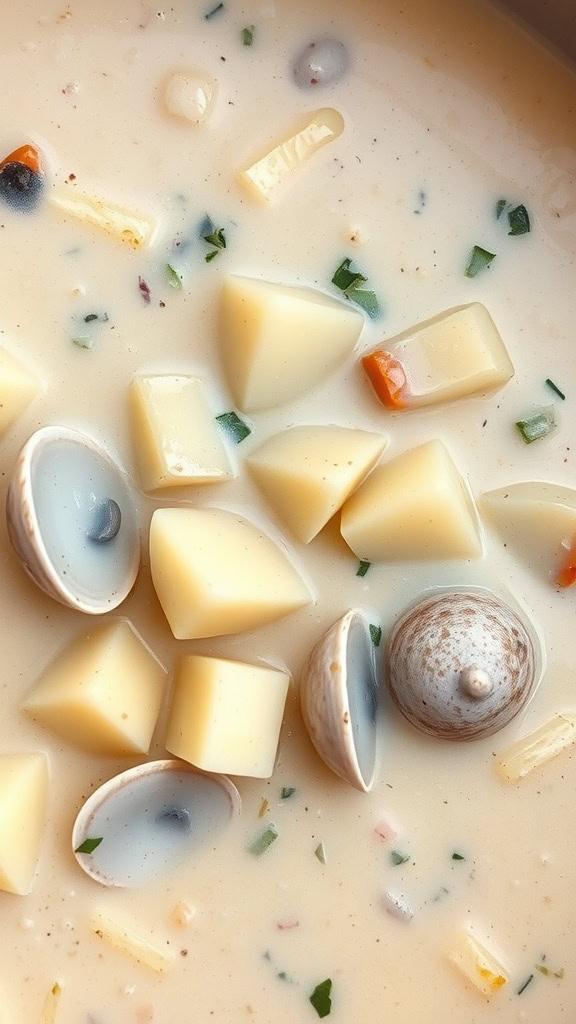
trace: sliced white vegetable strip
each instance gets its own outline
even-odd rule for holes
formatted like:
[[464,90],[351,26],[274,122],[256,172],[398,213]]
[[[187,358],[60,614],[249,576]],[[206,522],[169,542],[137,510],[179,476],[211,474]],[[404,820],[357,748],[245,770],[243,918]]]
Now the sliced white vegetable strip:
[[148,247],[152,242],[156,231],[156,219],[151,215],[132,210],[102,198],[84,193],[56,188],[50,194],[50,202],[64,213],[102,230],[134,248]]
[[508,782],[516,782],[554,758],[576,742],[576,714],[563,713],[556,716],[537,730],[518,741],[497,757],[496,764],[496,772],[502,780]]
[[54,983],[47,995],[44,1004],[39,1020],[39,1024],[54,1024],[59,1001],[62,993],[61,987],[58,983]]
[[168,969],[174,960],[174,955],[153,945],[143,937],[125,926],[105,915],[98,913],[93,916],[91,924],[96,935],[101,938],[114,948],[124,953],[137,962],[158,973],[162,973]]
[[253,194],[267,202],[274,201],[288,179],[322,147],[340,136],[344,129],[344,121],[340,113],[332,108],[322,108],[307,116],[307,120],[298,131],[286,138],[239,175],[240,181],[246,185]]
[[475,937],[469,930],[465,929],[459,935],[448,953],[448,958],[469,981],[484,995],[489,997],[505,986],[508,980],[508,974],[500,960]]

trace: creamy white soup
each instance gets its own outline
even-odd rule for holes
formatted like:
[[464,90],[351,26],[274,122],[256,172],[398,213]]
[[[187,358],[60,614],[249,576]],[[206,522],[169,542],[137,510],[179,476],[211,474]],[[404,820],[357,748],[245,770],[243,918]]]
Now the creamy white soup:
[[0,44],[0,487],[9,518],[0,522],[0,572],[3,699],[0,727],[0,1019],[7,1024],[307,1024],[328,1016],[336,1022],[559,1024],[576,1015],[574,839],[576,709],[573,656],[576,559],[574,268],[576,249],[576,81],[572,71],[498,11],[475,0],[319,2],[260,0],[175,0],[166,8],[132,0],[33,0],[5,7]]

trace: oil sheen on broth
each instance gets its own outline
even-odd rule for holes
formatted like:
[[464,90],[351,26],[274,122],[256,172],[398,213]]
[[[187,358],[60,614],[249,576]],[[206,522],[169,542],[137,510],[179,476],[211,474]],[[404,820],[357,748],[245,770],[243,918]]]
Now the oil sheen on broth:
[[[576,795],[573,755],[573,560],[576,348],[572,345],[576,214],[576,80],[571,72],[498,12],[473,0],[400,3],[182,2],[163,8],[137,2],[33,0],[5,11],[0,48],[3,154],[28,146],[1,176],[0,346],[26,369],[0,361],[0,484],[4,499],[19,450],[34,431],[52,423],[74,428],[101,444],[133,482],[144,549],[136,588],[118,610],[96,619],[50,600],[26,577],[0,524],[4,693],[0,755],[47,754],[50,770],[48,809],[37,871],[29,895],[1,892],[0,1018],[11,1024],[187,1024],[194,1021],[304,1024],[329,1011],[334,1022],[559,1022],[576,1014],[575,897],[571,817]],[[437,588],[489,592],[513,607],[546,655],[540,683],[502,732],[455,744],[409,726],[381,686],[379,760],[373,790],[362,794],[326,768],[305,733],[298,694],[299,674],[320,637],[352,608],[363,609],[381,660],[392,626],[409,607]],[[218,795],[228,819],[186,847],[199,804],[178,805],[178,779],[166,782],[149,828],[131,830],[127,789],[115,811],[83,820],[77,857],[71,843],[73,823],[90,795],[120,772],[177,754],[207,770],[236,776]],[[272,571],[259,592],[246,567],[232,582],[259,629],[217,629],[219,610],[172,609],[182,639],[175,639],[154,591],[183,565],[206,583],[206,565],[228,583],[237,555],[226,539],[229,523]],[[39,757],[0,762],[2,873],[12,858],[14,888],[26,889],[26,857],[44,801],[46,762]],[[80,868],[106,827],[125,827],[136,843],[162,832],[152,859],[172,866],[141,889],[102,886]],[[69,706],[66,729],[46,666],[89,637],[105,712],[98,721]],[[279,341],[248,374],[237,349],[221,358],[223,292],[236,345],[250,345],[242,303],[265,309]],[[143,466],[151,436],[169,421],[188,423],[196,462],[184,466],[172,452]],[[195,692],[217,694],[220,746],[208,731],[182,734]],[[432,376],[417,372],[411,395],[409,361],[423,352],[423,336],[387,342],[453,307],[470,307],[427,333]],[[275,469],[292,428],[310,428],[284,505]],[[338,486],[313,488],[304,471],[332,444]],[[367,487],[387,502],[386,530],[366,525]],[[318,290],[329,302],[259,289],[244,278]],[[55,663],[59,686],[76,688],[87,659]],[[505,751],[551,721],[529,755]],[[213,508],[229,513],[218,520],[159,513]],[[477,382],[457,402],[458,383],[442,390],[450,373]],[[102,859],[130,874],[129,848]],[[126,954],[126,929],[141,939],[140,962]],[[250,750],[233,733],[265,724]],[[350,684],[350,713],[367,706],[365,696]],[[301,344],[313,304],[315,345]],[[479,688],[492,685],[469,671],[462,686]],[[286,617],[258,618],[273,599]],[[329,436],[316,429],[335,424],[349,432]],[[149,520],[155,511],[153,551],[148,555]],[[239,680],[234,663],[257,666]],[[366,663],[351,651],[347,668]],[[130,713],[122,703],[131,679]]]

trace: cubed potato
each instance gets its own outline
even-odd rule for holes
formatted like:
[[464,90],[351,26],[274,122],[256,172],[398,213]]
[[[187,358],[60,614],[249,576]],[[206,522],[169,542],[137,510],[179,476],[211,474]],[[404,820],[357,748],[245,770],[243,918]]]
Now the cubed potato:
[[548,582],[557,582],[564,563],[576,540],[576,490],[562,485],[539,481],[525,481],[484,493],[479,500],[481,512],[495,528],[506,545],[537,575]]
[[282,550],[255,526],[235,513],[218,509],[162,508],[153,514],[150,531],[150,567],[155,590],[176,639],[190,639],[234,633],[255,628],[279,618],[307,604],[311,599],[308,589]]
[[381,435],[338,426],[302,426],[287,430],[272,437],[250,455],[246,461],[258,483],[274,508],[299,540],[307,544],[315,537],[376,464],[387,443]]
[[375,470],[345,504],[342,511],[341,534],[359,559],[371,561],[409,561],[427,559],[467,559],[481,557],[482,547],[477,516],[472,498],[449,453],[441,441],[433,440],[398,456]]
[[410,409],[448,402],[471,394],[488,392],[505,384],[514,375],[514,369],[502,339],[487,309],[479,302],[450,309],[394,337],[363,358],[363,366],[380,400],[391,409]]
[[11,754],[0,756],[0,890],[21,895],[27,895],[32,887],[36,871],[47,812],[49,776],[48,760],[43,753]]
[[138,376],[132,383],[130,393],[134,449],[144,490],[153,492],[159,489],[220,482],[231,478],[233,474],[218,425],[210,408],[200,380],[191,375]]
[[206,771],[267,779],[273,772],[290,677],[284,672],[272,668],[216,658],[193,655],[183,659],[177,673],[167,732],[166,747],[173,754]]
[[256,198],[269,202],[276,200],[289,180],[294,177],[296,171],[305,163],[321,148],[341,135],[344,129],[344,120],[339,112],[331,108],[323,108],[306,115],[304,120],[293,133],[285,138],[238,176],[240,180]]
[[18,360],[4,349],[0,347],[0,437],[8,430],[42,388],[40,381]]
[[508,983],[508,973],[500,959],[466,928],[460,933],[448,954],[450,960],[466,979],[470,982],[486,997],[491,997]]
[[117,620],[84,632],[58,655],[39,678],[23,705],[23,710],[40,723],[53,730],[69,742],[87,751],[110,756],[147,753],[158,717],[163,696],[166,672],[127,620]]
[[222,292],[222,356],[229,386],[237,406],[244,411],[260,410],[287,403],[308,390],[330,374],[353,352],[362,331],[363,318],[361,313],[326,295],[308,288],[292,287],[230,275],[225,279]]

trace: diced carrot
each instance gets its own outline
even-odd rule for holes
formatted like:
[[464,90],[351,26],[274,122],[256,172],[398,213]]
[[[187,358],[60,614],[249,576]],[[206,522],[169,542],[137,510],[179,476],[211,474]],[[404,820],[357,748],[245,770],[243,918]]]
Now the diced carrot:
[[405,399],[407,382],[405,373],[402,364],[392,356],[390,352],[381,349],[377,349],[362,358],[362,365],[379,399],[386,407],[397,410],[405,407],[407,403]]
[[564,588],[568,588],[576,584],[576,538],[574,538],[572,544],[556,578],[557,585]]
[[37,174],[42,174],[43,170],[39,151],[30,144],[26,144],[11,152],[5,159],[0,162],[0,171],[9,163],[21,163]]

